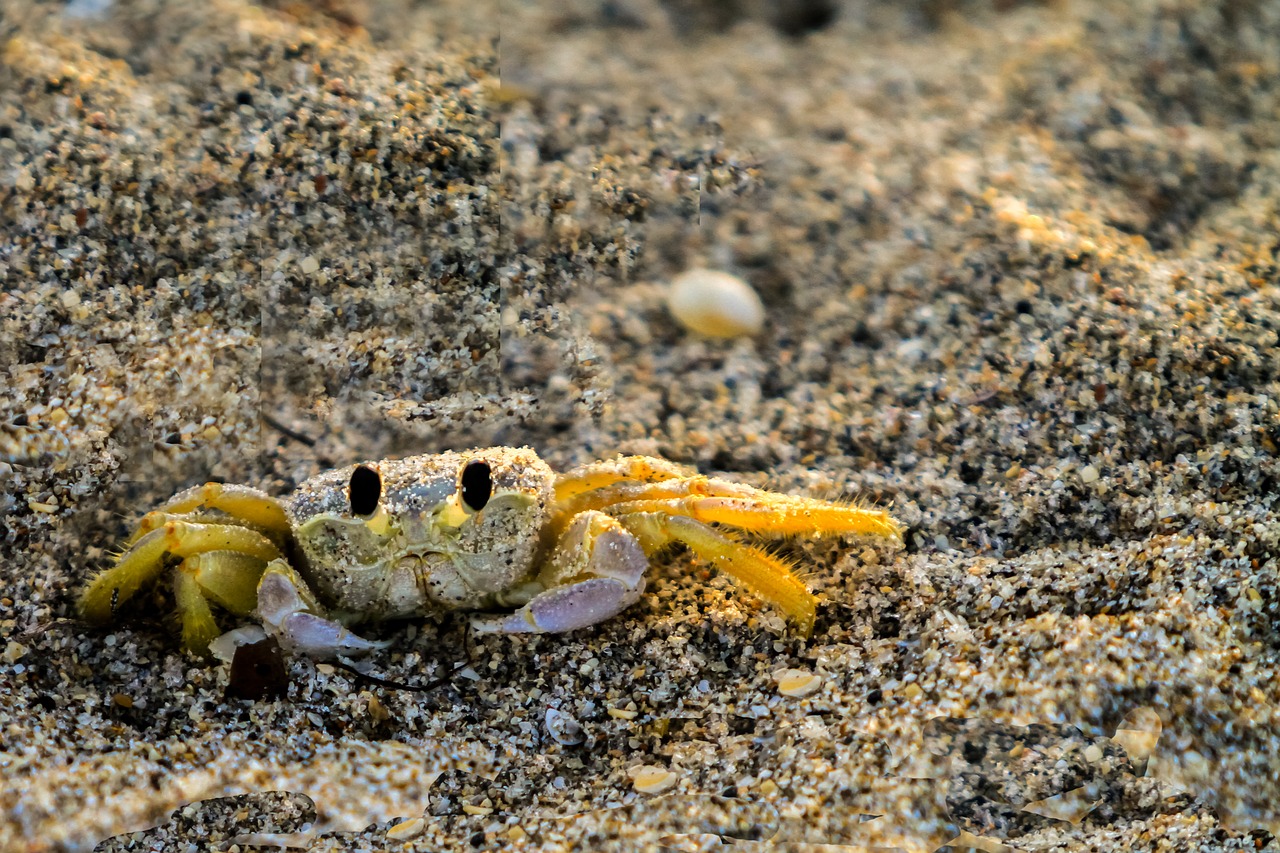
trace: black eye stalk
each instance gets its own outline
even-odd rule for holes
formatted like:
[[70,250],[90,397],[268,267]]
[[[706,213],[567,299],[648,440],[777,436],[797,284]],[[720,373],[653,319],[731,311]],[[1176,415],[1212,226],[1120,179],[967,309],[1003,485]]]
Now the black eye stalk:
[[349,496],[351,513],[355,516],[370,516],[376,511],[381,497],[382,483],[379,473],[372,468],[364,465],[359,465],[353,471],[349,484]]
[[484,508],[492,495],[492,479],[490,466],[483,461],[473,460],[466,465],[462,471],[460,479],[462,501],[470,509],[477,512]]

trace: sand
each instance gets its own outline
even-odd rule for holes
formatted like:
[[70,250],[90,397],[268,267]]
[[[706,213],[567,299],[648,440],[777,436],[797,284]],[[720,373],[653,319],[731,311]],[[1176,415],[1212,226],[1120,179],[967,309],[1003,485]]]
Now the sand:
[[[1280,830],[1280,485],[1280,261],[1280,5],[1262,2],[907,3],[789,2],[341,3],[28,4],[0,6],[0,620],[0,849],[35,851],[107,849],[249,849],[276,836],[301,849],[712,849],[800,849],[819,844],[1035,850],[1263,850]],[[214,478],[284,494],[310,475],[354,461],[490,444],[531,445],[557,469],[625,452],[658,455],[759,487],[887,505],[908,528],[903,547],[855,538],[777,542],[821,599],[813,637],[794,637],[771,607],[682,551],[658,559],[643,601],[603,626],[565,636],[478,637],[461,617],[369,629],[392,645],[370,662],[377,677],[433,690],[398,690],[332,665],[286,656],[281,697],[229,698],[230,667],[181,653],[163,585],[104,629],[77,620],[74,596],[148,510],[182,487]],[[747,280],[766,305],[765,331],[752,339],[698,340],[666,311],[666,281],[692,267],[723,269]]]

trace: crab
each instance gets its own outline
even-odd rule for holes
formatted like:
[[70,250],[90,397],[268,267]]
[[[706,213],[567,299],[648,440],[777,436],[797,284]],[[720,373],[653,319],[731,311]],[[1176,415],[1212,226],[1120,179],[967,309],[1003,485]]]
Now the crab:
[[116,616],[119,607],[170,569],[185,649],[203,654],[221,633],[211,604],[242,618],[254,615],[283,646],[317,658],[357,655],[382,646],[351,632],[360,623],[472,611],[471,625],[480,632],[566,632],[588,627],[615,616],[641,598],[650,557],[676,542],[725,571],[780,609],[801,636],[811,634],[816,610],[815,598],[784,560],[738,539],[728,527],[766,536],[864,534],[900,541],[901,526],[884,510],[770,492],[698,472],[656,457],[628,456],[592,463],[558,475],[530,448],[495,447],[357,464],[309,478],[284,500],[246,486],[210,483],[181,492],[143,518],[112,566],[99,573],[81,593],[79,610],[88,621],[105,624]]

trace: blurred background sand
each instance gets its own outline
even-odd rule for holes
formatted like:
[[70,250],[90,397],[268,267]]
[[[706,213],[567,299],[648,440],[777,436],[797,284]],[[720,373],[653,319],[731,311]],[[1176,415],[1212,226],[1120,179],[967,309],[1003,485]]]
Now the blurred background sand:
[[[86,850],[108,835],[148,828],[190,801],[275,789],[309,795],[317,810],[315,849],[473,849],[655,846],[666,832],[713,829],[723,807],[780,845],[872,843],[930,850],[963,831],[1023,850],[1256,850],[1275,844],[1280,757],[1278,588],[1280,4],[1265,2],[862,3],[834,0],[511,3],[213,3],[3,3],[0,13],[0,573],[0,767],[0,849]],[[497,443],[530,444],[559,468],[622,452],[654,454],[780,491],[885,503],[910,528],[902,551],[858,540],[782,543],[823,601],[811,640],[786,636],[776,613],[681,552],[661,561],[643,602],[602,627],[565,637],[470,638],[462,620],[384,627],[380,675],[415,684],[467,663],[447,687],[425,695],[374,687],[330,666],[291,659],[286,699],[226,700],[227,670],[180,654],[161,590],[107,632],[74,619],[74,594],[141,514],[179,488],[213,478],[285,492],[309,475],[359,459]],[[692,265],[727,269],[753,285],[767,308],[763,334],[726,343],[691,337],[665,310],[665,281]],[[168,831],[200,843],[233,835],[257,814],[286,826],[296,802],[242,800]],[[1023,807],[1085,786],[1057,821]],[[580,743],[557,740],[548,708],[580,727]],[[1124,729],[1148,731],[1160,727],[1150,759]]]

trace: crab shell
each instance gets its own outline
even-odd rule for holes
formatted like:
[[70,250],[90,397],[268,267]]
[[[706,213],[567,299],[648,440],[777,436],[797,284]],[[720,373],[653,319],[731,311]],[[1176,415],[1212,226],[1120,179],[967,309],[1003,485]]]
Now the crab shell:
[[[320,598],[338,610],[361,614],[364,619],[391,619],[459,609],[481,609],[504,603],[508,594],[533,579],[544,544],[543,534],[553,496],[554,473],[531,449],[489,448],[465,453],[448,452],[427,458],[374,462],[331,471],[304,482],[285,505],[298,551],[299,568]],[[462,474],[477,463],[488,466],[492,492],[479,509],[467,505]],[[377,473],[381,488],[373,512],[353,514],[370,495],[351,494],[363,489],[353,475],[359,466]]]

